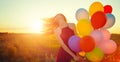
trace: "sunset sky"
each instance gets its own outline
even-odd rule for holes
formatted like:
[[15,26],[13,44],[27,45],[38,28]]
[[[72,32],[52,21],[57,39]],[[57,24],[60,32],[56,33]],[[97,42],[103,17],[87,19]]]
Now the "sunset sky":
[[111,5],[113,8],[113,12],[111,13],[115,16],[116,20],[116,21],[113,27],[109,29],[111,33],[119,33],[120,35],[120,0],[0,0],[0,32],[4,32],[21,33],[36,33],[40,32],[40,31],[45,28],[43,28],[43,24],[42,20],[43,18],[55,16],[57,13],[61,13],[65,15],[69,23],[70,22],[76,23],[78,21],[75,18],[75,12],[78,11],[76,10],[80,8],[84,8],[88,10],[89,10],[89,7],[93,2],[98,1],[102,3],[104,5]]

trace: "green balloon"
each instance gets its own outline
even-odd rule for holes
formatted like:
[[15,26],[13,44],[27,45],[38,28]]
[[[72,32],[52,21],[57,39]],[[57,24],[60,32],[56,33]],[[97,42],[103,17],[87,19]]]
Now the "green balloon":
[[93,62],[99,62],[104,58],[104,54],[102,50],[100,48],[96,47],[95,49],[90,52],[86,53],[86,55],[87,59]]

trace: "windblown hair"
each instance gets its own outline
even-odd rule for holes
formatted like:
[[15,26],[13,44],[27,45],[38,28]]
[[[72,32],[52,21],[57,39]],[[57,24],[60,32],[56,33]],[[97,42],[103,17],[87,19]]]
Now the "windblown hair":
[[67,22],[65,16],[62,14],[57,14],[55,17],[47,18],[44,19],[45,23],[45,29],[44,30],[46,33],[53,34],[54,31],[58,26],[59,28],[59,24],[58,19],[59,21],[58,16],[62,16],[65,21],[66,22]]

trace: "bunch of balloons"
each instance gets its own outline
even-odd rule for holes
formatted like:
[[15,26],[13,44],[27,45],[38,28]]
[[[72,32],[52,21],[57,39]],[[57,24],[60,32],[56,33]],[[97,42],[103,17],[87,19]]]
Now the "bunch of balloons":
[[83,8],[78,9],[76,12],[76,18],[78,22],[77,23],[77,30],[79,34],[77,37],[77,35],[71,36],[68,42],[68,44],[71,50],[72,50],[77,53],[83,52],[87,53],[84,55],[86,56],[88,60],[95,62],[99,62],[104,58],[104,54],[111,54],[115,52],[117,48],[117,47],[116,43],[112,40],[110,38],[110,33],[107,29],[111,27],[115,24],[115,18],[113,14],[112,13],[112,7],[111,5],[107,5],[103,6],[100,2],[95,2],[90,5],[89,12],[85,9]]

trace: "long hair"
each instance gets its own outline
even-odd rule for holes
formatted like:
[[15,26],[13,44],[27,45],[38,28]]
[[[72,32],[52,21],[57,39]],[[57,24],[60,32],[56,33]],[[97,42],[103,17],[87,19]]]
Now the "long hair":
[[44,32],[48,34],[53,34],[55,29],[60,26],[59,25],[58,19],[59,21],[58,16],[62,16],[62,18],[63,18],[65,22],[67,22],[65,16],[64,15],[59,13],[60,14],[58,14],[54,17],[42,19],[45,21],[45,27]]

